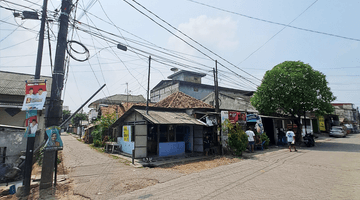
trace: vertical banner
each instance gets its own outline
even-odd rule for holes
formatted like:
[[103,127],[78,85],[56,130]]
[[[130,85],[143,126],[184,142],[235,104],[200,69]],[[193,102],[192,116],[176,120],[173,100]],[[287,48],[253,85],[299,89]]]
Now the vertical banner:
[[53,127],[46,128],[46,133],[48,137],[48,139],[45,145],[45,150],[62,150],[63,148],[63,144],[60,135],[60,129],[62,128],[55,126],[51,126]]
[[123,126],[124,141],[128,142],[129,140],[129,127],[127,126]]
[[37,112],[37,110],[28,110],[27,112],[26,110],[26,115],[25,126],[28,128],[26,128],[24,137],[35,137],[36,132],[38,127]]
[[41,110],[43,109],[46,98],[47,93],[46,88],[46,80],[28,80],[27,82],[26,80],[25,92],[25,96],[22,108],[22,110]]
[[318,118],[319,122],[319,127],[320,131],[326,131],[324,117],[323,116],[319,116]]

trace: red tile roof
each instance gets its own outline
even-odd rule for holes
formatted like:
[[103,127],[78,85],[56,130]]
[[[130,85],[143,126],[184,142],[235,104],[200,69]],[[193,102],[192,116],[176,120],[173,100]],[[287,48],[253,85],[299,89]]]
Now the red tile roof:
[[177,92],[175,93],[174,93],[162,100],[155,104],[154,107],[177,108],[214,108],[214,107],[200,100],[194,98],[181,92]]

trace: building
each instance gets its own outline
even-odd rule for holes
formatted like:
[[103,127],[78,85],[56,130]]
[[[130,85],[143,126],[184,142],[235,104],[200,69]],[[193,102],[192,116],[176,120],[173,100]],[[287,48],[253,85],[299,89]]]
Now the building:
[[203,131],[206,124],[196,119],[187,113],[186,109],[163,108],[155,107],[149,107],[147,112],[145,106],[133,106],[120,117],[111,127],[117,135],[117,142],[119,145],[122,152],[131,155],[135,150],[135,158],[155,157],[159,157],[183,155],[187,152],[203,152]]
[[[0,139],[1,162],[12,167],[17,164],[18,159],[26,149],[27,138],[24,137],[26,127],[25,126],[26,112],[21,110],[25,95],[25,80],[34,80],[34,75],[19,73],[0,71]],[[38,128],[36,134],[34,149],[36,149],[44,141],[45,133],[45,111],[37,111],[37,118]],[[47,100],[50,96],[51,90],[52,77],[46,76],[41,76],[40,79],[47,81],[46,91],[47,89]]]
[[358,115],[358,111],[352,103],[332,103],[333,108],[334,106],[334,110],[333,114],[338,116],[340,122],[351,123],[358,123],[359,121]]
[[[216,89],[213,85],[201,84],[201,78],[205,76],[206,74],[183,70],[180,71],[173,74],[167,77],[172,80],[163,80],[159,83],[151,90],[150,95],[151,102],[158,102],[171,94],[179,91],[184,93],[199,100],[204,98]],[[219,87],[219,91],[226,94],[242,94],[250,97],[253,93],[253,91],[248,91],[233,89],[229,88]]]

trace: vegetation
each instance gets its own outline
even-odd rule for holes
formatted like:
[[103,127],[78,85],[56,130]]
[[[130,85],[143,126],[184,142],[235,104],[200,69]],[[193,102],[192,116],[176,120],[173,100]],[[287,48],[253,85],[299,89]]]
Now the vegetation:
[[72,124],[76,127],[80,125],[80,121],[83,120],[87,120],[88,118],[88,116],[84,113],[77,113],[71,120]]
[[63,122],[71,116],[71,111],[69,110],[63,110],[62,113],[62,122]]
[[236,155],[241,157],[243,150],[244,152],[248,144],[248,137],[242,129],[240,125],[236,123],[234,126],[228,119],[223,123],[224,131],[224,132],[228,132],[228,140],[227,142],[231,152]]
[[104,146],[105,142],[108,141],[112,141],[110,137],[106,136],[108,132],[109,127],[116,121],[116,117],[115,113],[111,113],[113,114],[108,114],[104,116],[103,116],[96,122],[94,123],[99,123],[97,124],[95,129],[91,134],[93,137],[94,146],[98,147],[99,146]]
[[264,143],[264,147],[267,148],[270,142],[270,140],[266,134],[266,132],[264,132],[264,133],[260,135],[260,140],[263,141],[267,141]]
[[326,76],[322,73],[313,69],[311,66],[300,61],[286,61],[277,65],[271,70],[267,71],[262,81],[262,83],[258,88],[254,95],[251,99],[251,103],[260,113],[268,115],[279,113],[280,114],[290,115],[293,119],[293,123],[297,124],[298,129],[297,133],[301,133],[300,118],[302,116],[308,111],[321,115],[332,112],[333,108],[330,103],[336,99],[327,85]]

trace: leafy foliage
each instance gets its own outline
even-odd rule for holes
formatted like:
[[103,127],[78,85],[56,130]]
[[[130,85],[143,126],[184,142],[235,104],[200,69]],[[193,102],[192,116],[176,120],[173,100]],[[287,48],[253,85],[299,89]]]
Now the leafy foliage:
[[94,146],[104,146],[104,142],[105,142],[111,139],[107,136],[106,135],[111,124],[112,125],[116,120],[116,114],[114,113],[110,114],[106,114],[105,116],[101,116],[101,118],[97,121],[94,123],[98,123],[94,131],[92,131],[91,135],[93,136]]
[[77,113],[71,120],[73,125],[78,126],[79,126],[81,120],[87,120],[88,118],[88,116],[84,113]]
[[223,124],[224,129],[225,133],[227,130],[228,134],[228,141],[227,141],[231,151],[236,155],[241,157],[243,150],[244,152],[248,143],[248,137],[242,129],[240,125],[236,123],[235,126],[227,119]]
[[269,146],[270,140],[266,134],[266,132],[264,132],[264,133],[260,135],[260,140],[263,141],[267,141],[264,143],[264,147],[267,148],[268,144]]
[[62,113],[62,123],[64,121],[71,116],[71,111],[69,110],[63,110]]
[[271,70],[267,71],[263,79],[262,83],[258,88],[251,100],[251,104],[259,111],[264,114],[271,114],[279,112],[293,116],[297,115],[301,116],[304,111],[312,111],[319,115],[333,112],[333,108],[330,103],[336,99],[328,87],[325,75],[318,71],[314,70],[311,66],[300,61],[286,61],[277,65]]

